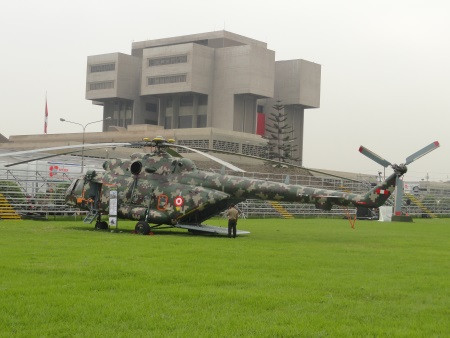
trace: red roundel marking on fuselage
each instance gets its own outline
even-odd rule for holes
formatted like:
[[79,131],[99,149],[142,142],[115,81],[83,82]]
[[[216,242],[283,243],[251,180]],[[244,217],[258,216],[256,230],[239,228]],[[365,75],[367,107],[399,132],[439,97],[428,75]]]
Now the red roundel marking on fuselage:
[[175,205],[176,206],[181,207],[179,206],[183,206],[184,202],[184,198],[181,196],[177,196],[174,201]]

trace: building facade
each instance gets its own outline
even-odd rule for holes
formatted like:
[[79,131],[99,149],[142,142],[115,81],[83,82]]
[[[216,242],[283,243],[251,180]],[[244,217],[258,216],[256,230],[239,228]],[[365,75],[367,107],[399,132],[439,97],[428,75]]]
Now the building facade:
[[[126,128],[130,125],[145,124],[159,126],[165,129],[185,129],[184,135],[191,133],[201,139],[210,139],[207,135],[212,128],[233,132],[253,134],[265,132],[257,127],[259,118],[270,112],[275,101],[279,100],[284,104],[294,131],[298,148],[294,157],[302,158],[304,109],[320,107],[320,65],[304,60],[275,61],[275,52],[267,48],[266,43],[225,31],[212,32],[162,39],[133,42],[130,55],[115,53],[89,56],[87,62],[86,99],[103,106],[103,118],[111,117],[104,122],[103,130]],[[266,141],[261,137],[249,151],[263,154]],[[231,147],[218,139],[210,141],[208,147],[218,149]],[[235,140],[241,149],[249,145],[242,140]],[[195,140],[176,140],[182,143],[197,143]],[[202,138],[202,129],[205,134]]]

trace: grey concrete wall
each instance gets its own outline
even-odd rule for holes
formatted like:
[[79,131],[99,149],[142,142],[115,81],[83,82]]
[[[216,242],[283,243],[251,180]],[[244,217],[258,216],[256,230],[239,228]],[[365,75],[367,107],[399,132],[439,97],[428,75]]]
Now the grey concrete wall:
[[[86,99],[91,100],[99,100],[111,98],[120,98],[133,100],[139,95],[140,75],[140,59],[132,56],[120,53],[109,53],[111,54],[106,54],[91,56],[88,57],[87,66],[86,89]],[[89,90],[89,84],[96,82],[104,82],[106,81],[114,81],[114,88],[97,90]],[[93,65],[107,64],[108,63],[115,63],[115,70],[113,71],[96,72],[92,73],[89,68]]]
[[141,61],[140,59],[126,54],[118,53],[117,81],[117,97],[125,99],[134,100],[139,96],[140,83],[141,65]]
[[[223,30],[219,31],[210,32],[174,37],[142,41],[132,43],[132,55],[138,56],[142,54],[142,50],[146,48],[153,47],[172,45],[195,42],[201,42],[207,40],[211,40],[212,47],[219,48],[221,43],[217,44],[218,39],[226,39],[223,43],[229,45],[238,43],[246,45],[258,46],[262,48],[267,48],[267,43],[253,39],[237,34]],[[226,40],[232,40],[233,42],[228,42]]]
[[316,108],[320,107],[320,92],[321,70],[321,66],[317,64],[307,61],[298,59],[298,60],[277,61],[275,64],[275,91],[274,98],[282,101],[282,103],[286,105],[293,104],[299,104],[309,108]]
[[214,56],[215,54],[214,49],[196,44],[193,44],[192,49],[192,76],[191,74],[192,82],[192,88],[191,86],[193,92],[211,95],[212,91],[214,76]]
[[[245,45],[247,46],[241,46],[216,49],[215,57],[213,97],[212,111],[214,112],[212,117],[211,126],[231,130],[243,131],[239,121],[234,121],[235,118],[239,119],[240,113],[234,114],[235,108],[239,109],[240,103],[234,104],[235,94],[250,94],[256,97],[270,97],[273,95],[274,65],[274,52],[269,50],[264,50],[258,47]],[[256,105],[254,113],[256,114]]]
[[[141,89],[141,95],[155,95],[173,93],[187,92],[192,91],[192,73],[193,51],[193,46],[192,42],[187,44],[184,44],[151,48],[144,49],[143,53],[142,64]],[[185,63],[170,64],[150,67],[148,64],[148,59],[162,57],[183,55],[187,53],[187,62]],[[148,85],[148,77],[155,77],[173,75],[178,75],[180,74],[186,74],[187,77],[186,82],[182,82],[166,84]]]
[[[86,78],[86,100],[95,100],[99,99],[117,97],[117,85],[118,53],[108,53],[110,54],[105,54],[90,56],[89,55],[87,59]],[[95,90],[89,90],[89,83],[101,82],[105,81],[114,81],[114,88],[109,89]],[[115,63],[115,71],[97,72],[91,73],[90,69],[91,65],[106,64],[109,63]]]

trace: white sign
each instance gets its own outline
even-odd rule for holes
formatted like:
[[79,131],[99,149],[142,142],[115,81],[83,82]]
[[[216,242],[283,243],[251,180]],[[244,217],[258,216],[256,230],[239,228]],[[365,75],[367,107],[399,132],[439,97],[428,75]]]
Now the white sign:
[[116,190],[112,190],[110,191],[109,210],[109,223],[110,227],[117,227],[117,192]]
[[384,222],[391,222],[393,211],[393,210],[392,206],[380,206],[379,209],[379,221]]

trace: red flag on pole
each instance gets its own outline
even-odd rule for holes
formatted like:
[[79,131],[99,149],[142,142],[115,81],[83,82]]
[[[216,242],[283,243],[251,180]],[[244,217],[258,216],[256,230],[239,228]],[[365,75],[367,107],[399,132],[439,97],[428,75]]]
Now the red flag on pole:
[[44,134],[47,134],[47,130],[48,116],[48,109],[47,102],[47,98],[46,96],[45,109],[45,115],[44,130]]

